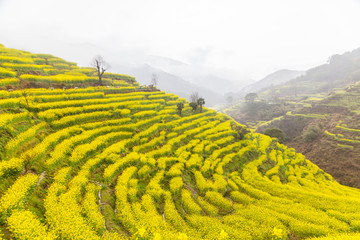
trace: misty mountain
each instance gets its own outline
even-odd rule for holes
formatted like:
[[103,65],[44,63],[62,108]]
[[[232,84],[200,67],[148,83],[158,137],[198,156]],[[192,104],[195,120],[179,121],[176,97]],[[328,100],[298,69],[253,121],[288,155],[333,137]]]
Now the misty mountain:
[[238,84],[228,79],[219,77],[214,75],[199,75],[192,78],[191,77],[191,82],[192,82],[202,87],[205,87],[215,92],[224,94],[238,89],[244,85],[242,84]]
[[199,86],[210,90],[219,94],[223,94],[227,93],[231,91],[236,91],[249,84],[252,80],[242,75],[241,73],[232,71],[228,69],[218,69],[206,67],[204,65],[192,64],[185,63],[181,61],[166,57],[160,56],[155,56],[153,55],[146,58],[146,63],[151,66],[155,68],[163,70],[163,71],[179,77]]
[[236,99],[239,98],[243,98],[246,94],[251,93],[258,93],[272,87],[281,85],[304,74],[306,72],[302,71],[299,71],[283,69],[275,72],[268,75],[264,78],[258,81],[243,88],[239,91],[234,93],[228,93],[227,96],[231,96]]
[[158,76],[158,88],[161,90],[178,95],[189,100],[190,95],[194,92],[198,92],[201,97],[205,98],[206,103],[205,106],[210,107],[223,102],[224,100],[223,96],[210,90],[203,87],[198,86],[183,79],[182,78],[153,67],[147,64],[141,65],[128,66],[122,65],[112,65],[112,71],[130,75],[135,76],[136,80],[142,85],[149,85],[151,81],[152,75],[155,74]]
[[[194,63],[188,63],[168,57],[152,55],[149,55],[141,51],[137,51],[133,49],[127,50],[125,49],[110,51],[105,50],[102,46],[85,42],[69,44],[61,48],[61,53],[68,58],[75,62],[79,62],[81,66],[88,66],[93,57],[93,53],[96,52],[100,55],[104,56],[105,60],[112,66],[111,71],[115,71],[119,73],[126,73],[130,75],[134,75],[140,83],[149,84],[152,74],[156,73],[161,77],[160,84],[160,89],[177,94],[183,97],[187,97],[191,91],[197,91],[208,98],[208,106],[216,104],[222,101],[222,95],[230,91],[234,91],[239,90],[250,82],[249,79],[236,72],[226,69],[216,69],[202,66],[200,62]],[[55,55],[59,53],[54,52]],[[72,55],[76,56],[71,58]]]
[[347,52],[341,55],[337,54],[330,57],[327,63],[308,70],[306,73],[281,85],[269,88],[266,92],[262,92],[261,94],[265,99],[275,95],[279,97],[292,97],[307,96],[319,93],[324,93],[329,92],[336,88],[341,88],[353,83],[360,81],[360,47],[350,52]]

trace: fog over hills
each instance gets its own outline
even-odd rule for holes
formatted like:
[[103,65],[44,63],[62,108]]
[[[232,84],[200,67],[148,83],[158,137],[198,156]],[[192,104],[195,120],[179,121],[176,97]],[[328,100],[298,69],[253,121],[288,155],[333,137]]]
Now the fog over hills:
[[[111,67],[108,71],[122,73],[135,76],[137,81],[144,85],[150,84],[152,74],[157,74],[159,78],[159,89],[173,93],[188,99],[191,93],[196,92],[206,99],[206,106],[210,107],[214,105],[223,103],[225,99],[223,95],[231,90],[238,89],[246,85],[246,82],[240,84],[229,79],[239,79],[235,76],[239,74],[223,69],[210,69],[195,65],[191,63],[187,63],[163,56],[148,55],[144,52],[133,50],[119,50],[109,51],[98,45],[85,42],[75,44],[68,44],[64,45],[60,44],[57,46],[61,51],[62,55],[74,62],[79,62],[79,65],[85,67],[89,65],[93,56],[90,52],[96,52],[103,56],[105,60],[109,63]],[[56,54],[55,50],[50,53]]]
[[130,75],[135,76],[137,81],[142,85],[149,85],[153,74],[156,74],[158,78],[158,88],[164,91],[173,93],[178,95],[183,98],[190,99],[190,95],[194,92],[198,92],[199,96],[204,97],[206,102],[206,106],[210,107],[217,104],[222,103],[224,99],[223,95],[210,90],[204,87],[197,86],[197,85],[187,81],[178,76],[174,75],[153,67],[147,64],[141,65],[128,66],[122,65],[113,65],[112,70],[116,72],[125,72]]
[[300,76],[277,86],[273,86],[266,91],[264,91],[260,94],[265,98],[270,98],[275,95],[282,97],[296,97],[300,95],[309,95],[328,92],[334,89],[344,87],[360,80],[360,48],[340,54],[335,54],[329,57],[328,61],[326,63],[310,69]]
[[277,86],[283,84],[304,74],[306,72],[302,71],[299,71],[284,69],[277,71],[268,75],[264,78],[260,80],[246,86],[239,91],[237,92],[232,92],[227,94],[227,97],[231,96],[235,99],[243,98],[246,94],[251,93],[257,93],[271,87]]
[[302,75],[305,74],[305,71],[299,71],[284,69],[277,71],[268,75],[264,78],[242,89],[243,90],[240,91],[249,93],[252,92],[258,92],[263,90],[269,87],[277,86],[285,83]]
[[186,80],[199,86],[207,88],[219,94],[225,94],[229,92],[239,90],[244,87],[253,82],[254,81],[250,79],[239,71],[236,71],[224,68],[213,68],[205,67],[199,57],[195,60],[191,60],[188,64],[183,62],[166,57],[160,56],[156,56],[152,55],[146,59],[146,63],[156,68],[161,69],[164,71],[180,77]]

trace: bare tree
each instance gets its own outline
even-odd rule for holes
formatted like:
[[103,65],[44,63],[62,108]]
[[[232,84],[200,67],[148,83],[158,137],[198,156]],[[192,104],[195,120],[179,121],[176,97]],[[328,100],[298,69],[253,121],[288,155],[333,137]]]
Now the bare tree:
[[193,102],[197,103],[198,99],[199,99],[199,95],[198,92],[195,92],[191,93],[190,97],[190,101]]
[[106,62],[102,56],[98,55],[94,57],[91,63],[91,66],[95,67],[97,71],[97,73],[99,80],[99,85],[101,86],[103,85],[102,81],[102,77],[106,70],[107,71],[110,67],[110,65]]
[[156,88],[158,85],[159,78],[157,74],[152,74],[151,85],[155,86]]

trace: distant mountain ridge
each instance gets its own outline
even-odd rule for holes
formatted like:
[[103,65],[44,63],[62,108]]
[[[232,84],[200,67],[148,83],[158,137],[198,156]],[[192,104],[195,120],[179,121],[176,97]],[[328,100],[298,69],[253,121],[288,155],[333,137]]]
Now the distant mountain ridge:
[[204,66],[204,65],[193,64],[189,64],[181,61],[166,57],[160,56],[150,56],[144,61],[149,65],[153,67],[163,71],[179,77],[200,87],[206,88],[212,91],[222,95],[227,93],[231,91],[236,91],[247,85],[251,80],[239,73],[232,70],[219,68],[219,69]]
[[227,97],[231,96],[235,99],[239,99],[244,97],[248,93],[254,92],[264,99],[270,99],[275,96],[285,98],[297,98],[305,96],[310,96],[316,94],[329,92],[336,88],[342,88],[348,85],[356,82],[360,80],[360,48],[359,48],[352,51],[341,54],[336,54],[330,57],[327,63],[318,66],[305,71],[297,71],[284,69],[273,73],[258,81],[243,88],[239,91],[234,93],[227,93]]
[[199,96],[205,98],[207,108],[225,101],[224,100],[223,96],[206,88],[198,86],[181,78],[181,77],[171,74],[159,69],[153,67],[147,64],[142,65],[138,65],[133,67],[129,67],[117,65],[113,66],[113,70],[117,72],[125,72],[135,77],[138,82],[143,85],[149,85],[151,80],[152,74],[156,74],[158,77],[158,88],[167,92],[171,92],[189,100],[190,96],[193,92],[198,92]]
[[304,96],[309,96],[313,94],[324,93],[331,91],[336,88],[341,88],[360,80],[360,47],[350,52],[347,52],[341,55],[337,54],[330,57],[327,63],[313,68],[306,71],[306,73],[298,77],[286,82],[281,85],[275,86],[261,93],[264,98],[269,98],[275,95],[279,97],[297,97],[297,95]]
[[248,93],[253,92],[259,92],[271,87],[277,86],[285,83],[302,75],[306,72],[304,71],[299,71],[284,69],[277,71],[266,76],[266,77],[259,81],[244,88],[242,90]]
[[230,93],[226,95],[231,96],[236,99],[239,98],[243,98],[246,94],[251,93],[258,93],[269,88],[281,85],[304,74],[306,72],[302,71],[299,71],[284,69],[277,71],[268,75],[264,78],[243,88],[239,91],[235,93]]

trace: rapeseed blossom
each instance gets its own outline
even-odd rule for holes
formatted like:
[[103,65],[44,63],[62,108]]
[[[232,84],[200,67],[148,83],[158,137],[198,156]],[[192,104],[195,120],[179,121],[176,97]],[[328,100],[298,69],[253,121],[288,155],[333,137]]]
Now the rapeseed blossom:
[[222,229],[220,233],[220,239],[226,239],[230,236],[227,235],[229,234],[227,233]]
[[276,236],[276,237],[281,239],[282,237],[283,239],[283,230],[279,228],[274,227],[273,231],[273,235]]
[[188,236],[184,233],[179,233],[178,238],[178,240],[187,240],[188,238]]
[[157,233],[155,233],[153,240],[162,240],[161,234]]
[[138,231],[138,235],[141,237],[143,237],[145,235],[146,231],[144,228],[140,228]]

